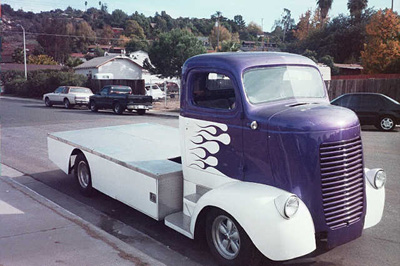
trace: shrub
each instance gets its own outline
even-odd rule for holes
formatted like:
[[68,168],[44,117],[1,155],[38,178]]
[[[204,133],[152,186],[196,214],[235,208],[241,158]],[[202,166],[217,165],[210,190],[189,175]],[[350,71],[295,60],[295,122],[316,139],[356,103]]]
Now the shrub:
[[23,72],[13,71],[9,71],[2,73],[1,79],[4,85],[6,94],[14,94],[19,96],[34,97],[42,97],[43,94],[54,91],[58,86],[66,85],[73,86],[82,86],[86,85],[87,79],[85,76],[68,72],[49,70],[40,70],[28,72],[28,80],[25,80]]

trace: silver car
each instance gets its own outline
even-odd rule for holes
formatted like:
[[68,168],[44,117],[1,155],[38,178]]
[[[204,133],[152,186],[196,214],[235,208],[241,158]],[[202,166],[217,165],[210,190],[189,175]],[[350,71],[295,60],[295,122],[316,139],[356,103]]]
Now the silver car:
[[90,96],[94,94],[92,92],[89,88],[72,86],[59,86],[54,92],[45,94],[43,96],[43,100],[46,106],[50,107],[53,105],[64,105],[64,107],[68,109],[73,107],[75,105],[88,105]]

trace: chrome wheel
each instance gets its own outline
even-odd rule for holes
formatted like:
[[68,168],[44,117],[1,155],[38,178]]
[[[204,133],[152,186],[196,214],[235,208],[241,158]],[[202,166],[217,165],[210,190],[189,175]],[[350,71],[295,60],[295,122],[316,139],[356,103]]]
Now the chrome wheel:
[[87,188],[89,184],[90,180],[90,175],[88,166],[86,162],[84,161],[80,161],[78,165],[77,174],[79,183],[82,188]]
[[394,124],[394,120],[390,117],[385,117],[381,119],[380,123],[381,129],[387,131],[393,129],[395,125]]
[[68,99],[65,99],[64,102],[64,107],[67,109],[71,108],[70,107],[70,103]]
[[220,255],[226,259],[230,260],[235,259],[238,255],[240,251],[240,235],[238,230],[234,222],[228,217],[224,215],[219,215],[221,216],[216,217],[212,225],[212,231],[211,231],[213,243],[216,249]]
[[47,107],[51,107],[52,105],[49,99],[49,98],[46,97],[45,100],[45,104]]
[[113,110],[115,114],[122,114],[124,110],[120,103],[119,104],[118,102],[114,104]]

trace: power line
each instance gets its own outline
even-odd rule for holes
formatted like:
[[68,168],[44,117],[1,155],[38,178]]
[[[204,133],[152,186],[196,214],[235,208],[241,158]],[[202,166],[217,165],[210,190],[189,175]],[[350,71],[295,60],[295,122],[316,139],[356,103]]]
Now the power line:
[[[92,37],[81,35],[59,34],[41,33],[33,32],[26,32],[27,35],[35,35],[52,36],[61,37],[78,38],[82,38],[100,40],[121,40],[118,38],[105,38],[94,36],[96,37]],[[2,32],[19,33],[20,33],[20,31],[10,30],[5,30]],[[147,42],[147,40],[135,40],[138,41],[143,42]]]

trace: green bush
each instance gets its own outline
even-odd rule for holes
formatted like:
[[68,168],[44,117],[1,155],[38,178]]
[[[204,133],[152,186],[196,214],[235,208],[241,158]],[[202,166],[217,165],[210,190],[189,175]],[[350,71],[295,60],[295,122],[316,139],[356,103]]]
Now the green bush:
[[4,85],[5,90],[5,94],[14,94],[20,96],[39,98],[44,94],[49,92],[53,92],[58,86],[85,86],[87,82],[87,77],[69,72],[49,70],[39,70],[35,71],[28,72],[28,79],[29,80],[25,81],[23,72],[13,71],[7,71],[2,73],[1,79]]
[[16,78],[11,81],[10,80],[9,86],[6,86],[6,91],[7,93],[10,92],[10,94],[14,94],[20,96],[25,96],[27,92],[27,86],[25,78],[17,76]]

